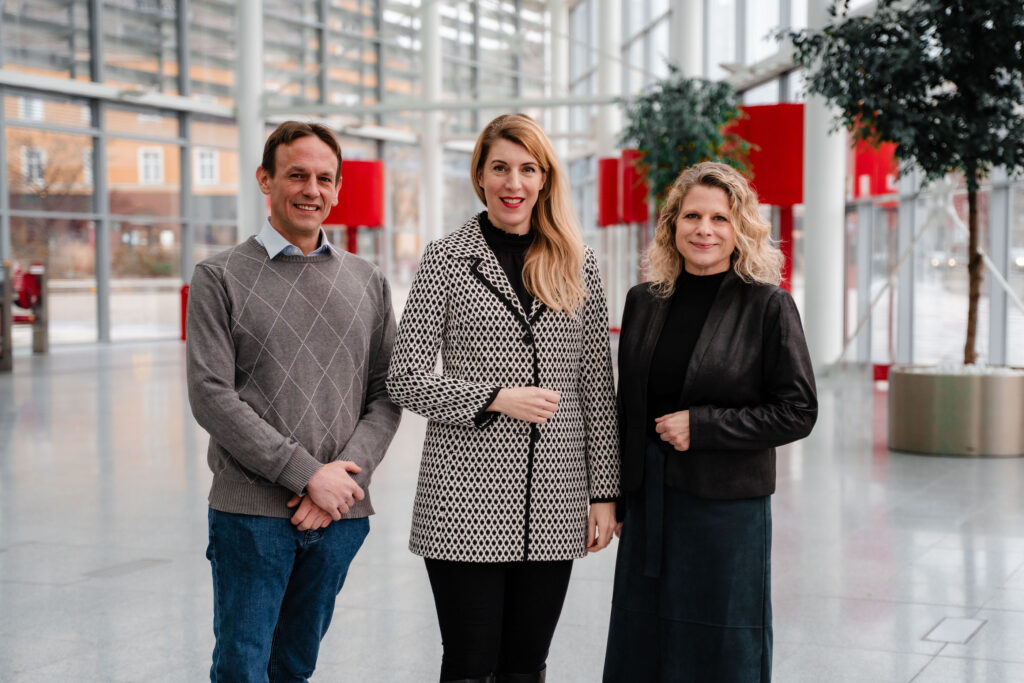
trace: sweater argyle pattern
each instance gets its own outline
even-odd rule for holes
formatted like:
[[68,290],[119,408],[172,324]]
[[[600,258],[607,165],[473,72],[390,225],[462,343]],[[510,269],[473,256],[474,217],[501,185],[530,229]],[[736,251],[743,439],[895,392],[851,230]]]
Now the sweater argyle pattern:
[[[414,553],[435,559],[480,562],[565,560],[584,556],[589,500],[615,498],[619,493],[618,436],[604,292],[593,252],[587,248],[583,275],[588,294],[582,309],[572,316],[550,310],[537,300],[525,311],[474,217],[461,229],[427,246],[404,310],[388,378],[389,393],[395,402],[428,418],[413,514],[410,548]],[[561,392],[558,410],[544,425],[533,425],[502,414],[482,412],[500,387],[539,386]],[[442,368],[435,368],[440,353]]]
[[[187,358],[189,395],[196,420],[211,434],[207,460],[214,475],[208,502],[216,510],[253,515],[288,517],[294,512],[285,505],[323,464],[339,459],[354,460],[364,470],[353,478],[365,489],[397,426],[400,410],[386,398],[385,377],[396,327],[386,280],[377,268],[356,256],[332,250],[317,255],[268,257],[265,249],[253,238],[198,264],[191,285],[188,311]],[[346,517],[362,517],[372,513],[369,495],[353,507]]]

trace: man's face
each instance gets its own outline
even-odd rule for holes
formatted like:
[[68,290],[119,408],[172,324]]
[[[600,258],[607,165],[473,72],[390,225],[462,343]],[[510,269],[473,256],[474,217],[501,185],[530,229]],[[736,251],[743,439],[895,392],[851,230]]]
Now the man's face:
[[341,182],[336,180],[338,168],[337,156],[327,144],[314,135],[307,135],[285,145],[279,145],[275,151],[275,173],[272,177],[262,166],[257,170],[257,178],[261,191],[270,197],[270,224],[291,242],[319,235],[320,226],[337,203]]

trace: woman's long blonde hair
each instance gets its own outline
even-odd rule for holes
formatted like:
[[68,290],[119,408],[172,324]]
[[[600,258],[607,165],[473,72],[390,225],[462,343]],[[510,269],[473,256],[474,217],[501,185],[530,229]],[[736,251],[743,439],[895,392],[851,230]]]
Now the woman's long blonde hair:
[[492,143],[502,139],[521,145],[538,163],[546,178],[532,212],[531,228],[536,235],[526,253],[523,268],[523,282],[529,292],[551,309],[571,314],[580,309],[587,293],[583,280],[584,244],[571,202],[565,174],[545,133],[531,117],[523,114],[501,115],[488,123],[478,138],[471,158],[471,172],[474,188],[481,201],[486,205],[486,198],[480,180]]
[[683,171],[672,186],[659,216],[654,239],[646,254],[652,289],[660,296],[670,296],[683,266],[683,259],[675,244],[676,223],[686,194],[696,185],[722,189],[728,196],[735,236],[735,247],[732,258],[732,268],[741,279],[749,283],[778,284],[781,280],[781,273],[784,257],[771,238],[771,226],[762,219],[758,210],[757,194],[750,188],[748,181],[733,167],[719,162],[702,162]]

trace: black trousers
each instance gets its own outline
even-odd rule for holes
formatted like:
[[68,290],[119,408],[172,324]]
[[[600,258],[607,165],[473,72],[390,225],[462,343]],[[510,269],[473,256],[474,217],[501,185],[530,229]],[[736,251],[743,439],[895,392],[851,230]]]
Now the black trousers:
[[535,673],[545,666],[550,645],[564,601],[572,568],[572,561],[486,563],[460,562],[425,559],[426,566],[435,601],[443,644],[441,681],[488,676],[492,673]]

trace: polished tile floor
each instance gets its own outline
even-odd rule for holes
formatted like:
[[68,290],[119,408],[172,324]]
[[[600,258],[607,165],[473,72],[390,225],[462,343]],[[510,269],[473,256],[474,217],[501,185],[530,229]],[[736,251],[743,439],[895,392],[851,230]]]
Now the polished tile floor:
[[[131,345],[58,347],[47,357],[17,356],[14,374],[0,375],[0,681],[203,681],[212,644],[210,576],[206,559],[206,438],[189,414],[183,378],[183,347],[174,341]],[[775,680],[782,682],[894,681],[918,683],[1024,681],[1024,461],[936,458],[892,454],[884,446],[884,393],[876,391],[863,371],[847,370],[821,379],[821,415],[813,436],[780,452],[774,511]],[[323,648],[315,681],[435,682],[440,652],[439,636],[422,562],[407,551],[406,540],[424,421],[407,413],[392,448],[372,482],[377,513],[367,542],[356,559]],[[605,643],[615,549],[578,562],[549,662],[549,682],[599,682]]]

